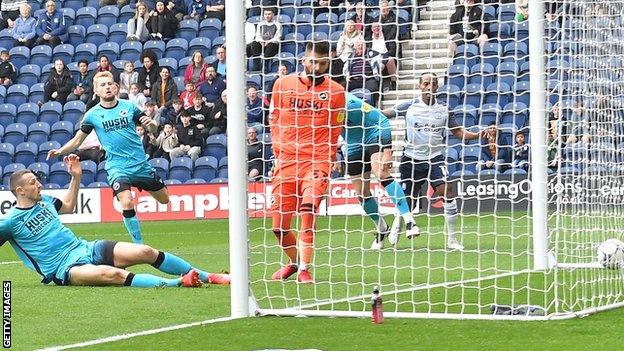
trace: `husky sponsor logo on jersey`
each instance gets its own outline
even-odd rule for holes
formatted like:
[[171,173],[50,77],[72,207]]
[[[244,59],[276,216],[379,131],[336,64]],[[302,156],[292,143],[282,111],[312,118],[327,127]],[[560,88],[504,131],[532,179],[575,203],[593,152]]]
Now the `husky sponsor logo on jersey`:
[[118,118],[102,122],[102,125],[105,131],[105,132],[109,132],[129,127],[129,122],[127,117],[120,117],[122,118]]

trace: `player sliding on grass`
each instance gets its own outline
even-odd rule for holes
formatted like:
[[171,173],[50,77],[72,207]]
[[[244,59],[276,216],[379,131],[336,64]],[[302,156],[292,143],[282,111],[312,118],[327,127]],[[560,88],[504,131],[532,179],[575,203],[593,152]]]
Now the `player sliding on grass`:
[[371,170],[386,190],[390,198],[398,209],[401,216],[406,223],[407,237],[411,238],[419,235],[419,229],[416,225],[405,198],[405,194],[399,182],[390,176],[390,171],[392,164],[392,150],[391,127],[388,120],[379,109],[373,107],[354,95],[347,93],[347,122],[342,134],[346,142],[346,172],[351,177],[351,181],[358,195],[364,211],[374,222],[378,233],[372,244],[371,249],[382,249],[384,240],[390,229],[383,216],[379,214],[378,204],[375,197],[371,196],[370,187],[370,178]]
[[[270,130],[274,154],[277,161],[274,174],[272,196],[274,200],[272,211],[273,230],[286,255],[290,258],[289,264],[274,273],[272,279],[286,279],[298,271],[298,281],[304,283],[313,283],[314,281],[309,271],[314,249],[314,236],[316,212],[322,197],[326,194],[329,183],[329,176],[338,146],[338,139],[341,133],[345,117],[345,92],[342,86],[326,76],[330,63],[328,42],[309,42],[306,46],[305,55],[302,61],[305,72],[279,78],[274,84],[270,110]],[[292,218],[295,213],[299,213],[301,224],[298,241],[290,227]]]
[[[62,224],[58,214],[73,213],[76,204],[82,171],[79,158],[72,154],[64,158],[72,178],[67,193],[62,200],[41,194],[42,185],[34,174],[28,170],[20,170],[13,173],[10,178],[10,189],[17,199],[17,204],[0,222],[0,246],[8,241],[22,261],[27,267],[41,275],[43,284],[53,282],[58,285],[83,285],[94,286],[111,285],[139,287],[199,287],[202,283],[229,284],[230,279],[228,274],[211,274],[194,268],[186,261],[172,254],[156,250],[149,246],[130,243],[101,240],[89,242],[77,238],[73,232]],[[125,268],[139,264],[148,264],[165,273],[182,277],[170,279],[148,274],[136,274],[128,272]]]
[[123,210],[123,222],[134,243],[142,244],[143,240],[139,222],[134,207],[131,191],[131,186],[136,186],[139,190],[146,189],[160,204],[166,204],[170,201],[167,188],[147,160],[148,159],[136,130],[136,125],[141,124],[147,130],[154,132],[157,127],[157,122],[146,116],[130,101],[117,99],[118,88],[110,72],[98,72],[93,79],[95,93],[100,97],[101,102],[85,113],[80,129],[72,139],[59,149],[49,150],[48,159],[64,155],[76,150],[94,129],[106,153],[106,170],[108,174],[108,181]]

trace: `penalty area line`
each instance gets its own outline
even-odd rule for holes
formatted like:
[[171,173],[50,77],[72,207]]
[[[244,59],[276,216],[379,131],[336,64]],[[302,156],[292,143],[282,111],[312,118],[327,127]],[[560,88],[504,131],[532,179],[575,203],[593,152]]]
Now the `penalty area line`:
[[3,262],[0,262],[0,265],[17,264],[22,262],[21,261],[7,261]]
[[200,326],[229,321],[236,319],[232,317],[224,317],[213,319],[190,323],[175,325],[132,333],[122,334],[78,343],[39,349],[36,351],[51,351],[64,350],[84,347],[101,344],[123,340],[125,340],[136,337],[150,335],[199,326]]

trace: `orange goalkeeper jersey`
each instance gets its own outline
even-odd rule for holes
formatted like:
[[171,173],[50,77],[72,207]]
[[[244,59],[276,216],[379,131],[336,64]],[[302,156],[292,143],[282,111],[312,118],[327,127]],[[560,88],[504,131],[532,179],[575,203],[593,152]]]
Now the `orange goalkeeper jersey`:
[[274,84],[271,102],[270,115],[270,129],[274,155],[278,160],[313,161],[331,161],[335,155],[345,119],[345,91],[341,85],[327,77],[323,82],[315,86],[311,85],[305,76],[293,74],[278,79]]

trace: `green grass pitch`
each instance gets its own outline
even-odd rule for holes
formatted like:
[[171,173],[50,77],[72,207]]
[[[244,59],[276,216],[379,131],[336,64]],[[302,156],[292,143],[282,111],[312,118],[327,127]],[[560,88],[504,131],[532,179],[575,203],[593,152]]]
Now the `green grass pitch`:
[[[93,346],[88,349],[115,350],[195,349],[210,350],[253,350],[271,348],[315,348],[325,350],[450,349],[475,350],[523,347],[533,350],[558,350],[617,349],[621,342],[624,309],[564,321],[534,322],[462,321],[414,319],[389,319],[382,325],[372,325],[369,318],[312,318],[272,317],[250,318],[140,337]],[[362,238],[362,221],[357,217],[324,219],[319,221],[315,275],[320,284],[314,289],[299,289],[295,283],[269,283],[265,281],[281,258],[277,247],[265,249],[261,244],[273,235],[263,231],[264,221],[251,221],[252,270],[253,291],[262,298],[259,302],[264,307],[294,306],[294,298],[302,298],[306,304],[316,298],[336,298],[370,294],[369,286],[377,282],[388,288],[395,282],[402,288],[413,284],[475,278],[481,272],[523,268],[530,263],[529,257],[521,255],[476,255],[476,251],[492,245],[515,252],[524,251],[529,243],[526,220],[521,216],[502,216],[495,223],[492,216],[473,217],[467,216],[462,224],[466,231],[464,242],[469,250],[462,255],[442,252],[444,238],[441,231],[441,219],[432,219],[429,226],[431,232],[417,240],[435,250],[425,251],[406,241],[401,242],[400,250],[377,253],[351,249],[357,246],[370,246],[370,237]],[[17,264],[1,264],[0,278],[12,281],[12,316],[13,350],[25,350],[70,344],[122,334],[228,316],[229,312],[229,291],[227,287],[213,286],[197,289],[150,289],[63,287],[40,285],[38,275]],[[142,222],[146,242],[159,249],[175,253],[201,268],[214,271],[228,269],[227,221]],[[467,306],[464,312],[483,313],[482,307],[491,301],[508,301],[500,289],[492,289],[493,283],[487,281],[450,289],[436,289],[384,296],[386,310],[409,311],[458,312],[461,304]],[[516,291],[514,303],[543,299],[545,294],[540,292],[551,277],[532,274],[496,280],[496,285]],[[88,240],[103,239],[128,240],[123,224],[70,225],[80,237]],[[18,260],[8,244],[0,247],[0,262]],[[355,300],[334,307],[364,310],[364,301]],[[573,285],[568,293],[570,300],[584,292],[583,288]],[[397,271],[371,269],[376,264],[400,266]],[[135,272],[159,273],[150,266],[131,269]],[[325,283],[330,277],[332,281],[346,281],[345,285]],[[263,260],[269,262],[269,266],[255,264]],[[394,303],[412,299],[415,303]],[[364,223],[365,230],[370,230],[369,222]],[[426,221],[426,217],[419,217],[419,223]],[[424,269],[427,264],[437,269]]]

